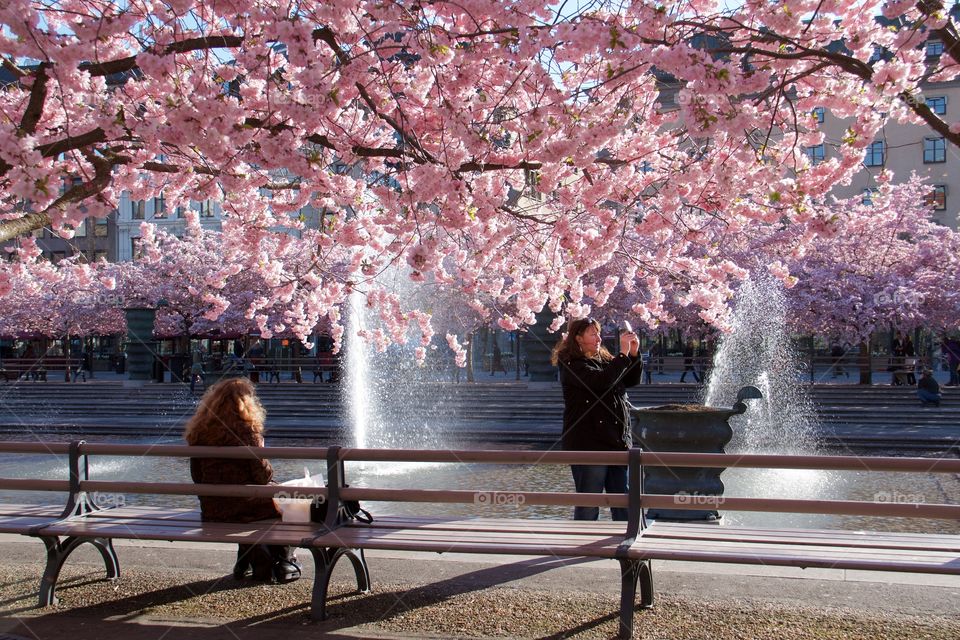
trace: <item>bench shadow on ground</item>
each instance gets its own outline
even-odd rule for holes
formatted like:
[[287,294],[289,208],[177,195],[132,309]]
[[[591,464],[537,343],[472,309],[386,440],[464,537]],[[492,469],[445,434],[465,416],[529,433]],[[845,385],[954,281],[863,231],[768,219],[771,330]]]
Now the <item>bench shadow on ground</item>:
[[[57,591],[68,604],[62,608],[41,609],[36,606],[36,579],[28,578],[1,585],[5,590],[16,589],[18,595],[0,600],[0,634],[7,632],[38,639],[101,640],[106,637],[141,638],[158,638],[175,626],[177,638],[204,640],[254,637],[265,640],[288,638],[292,626],[301,629],[310,628],[326,637],[362,637],[363,631],[353,627],[384,622],[419,609],[440,605],[459,596],[500,586],[515,580],[533,577],[552,569],[592,561],[588,559],[536,558],[479,569],[425,584],[377,592],[376,565],[372,567],[374,592],[366,594],[357,594],[349,566],[337,567],[327,605],[328,620],[310,621],[309,579],[303,601],[286,606],[265,597],[261,614],[231,620],[204,618],[156,610],[200,596],[242,598],[245,592],[260,585],[223,576],[186,583],[112,599],[108,597],[88,605],[70,606],[69,601],[83,601],[83,589],[106,583],[101,574],[77,576],[62,580]],[[548,640],[570,637],[618,619],[618,597],[611,597],[611,614],[541,637]],[[336,633],[347,629],[352,630],[345,635]],[[269,589],[286,589],[281,584]]]

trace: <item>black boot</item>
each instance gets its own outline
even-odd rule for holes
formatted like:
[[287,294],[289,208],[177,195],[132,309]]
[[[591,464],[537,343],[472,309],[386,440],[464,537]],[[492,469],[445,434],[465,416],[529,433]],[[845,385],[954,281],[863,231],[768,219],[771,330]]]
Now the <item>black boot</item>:
[[252,574],[250,556],[251,545],[238,545],[238,549],[237,560],[233,569],[233,577],[240,580]]
[[274,581],[281,584],[292,582],[298,580],[301,576],[301,567],[296,557],[294,548],[285,546],[270,546],[270,552],[274,559],[272,570]]

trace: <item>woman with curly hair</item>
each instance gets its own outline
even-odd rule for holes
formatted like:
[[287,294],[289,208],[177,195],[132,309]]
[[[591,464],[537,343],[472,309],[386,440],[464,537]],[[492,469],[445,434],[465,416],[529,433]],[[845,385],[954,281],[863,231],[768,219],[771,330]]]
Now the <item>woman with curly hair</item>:
[[[250,381],[245,378],[233,378],[220,381],[209,388],[202,398],[195,413],[186,425],[184,437],[190,446],[234,446],[263,447],[265,412]],[[190,468],[193,481],[199,484],[252,484],[265,485],[271,483],[273,472],[270,461],[263,459],[190,458]],[[237,562],[234,568],[234,577],[243,578],[252,571],[254,579],[267,581],[274,579],[281,582],[293,581],[300,576],[300,570],[295,557],[287,546],[240,545]],[[280,517],[280,512],[272,498],[253,497],[199,496],[202,521],[243,523]]]
[[[553,350],[551,362],[559,368],[564,401],[563,429],[561,441],[563,450],[584,451],[622,451],[631,448],[632,438],[626,387],[640,383],[643,364],[638,353],[639,339],[629,326],[619,334],[619,354],[615,356],[602,346],[600,322],[592,318],[570,320],[565,335]],[[627,467],[607,465],[571,465],[577,493],[627,493]],[[574,510],[574,520],[598,520],[599,507],[576,506]],[[612,508],[613,520],[627,520],[627,508]]]

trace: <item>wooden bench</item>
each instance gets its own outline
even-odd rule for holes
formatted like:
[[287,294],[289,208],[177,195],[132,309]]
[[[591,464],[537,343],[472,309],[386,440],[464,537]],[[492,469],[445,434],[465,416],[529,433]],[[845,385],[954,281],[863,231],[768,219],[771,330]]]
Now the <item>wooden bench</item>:
[[327,381],[335,381],[339,373],[339,366],[333,355],[324,358],[312,357],[286,358],[252,358],[252,363],[259,375],[259,382],[271,383],[270,382],[280,383],[282,377],[298,383],[304,383],[304,375],[312,375],[312,382],[325,382],[324,376],[327,376]]
[[[632,637],[634,610],[651,606],[654,600],[652,560],[670,560],[911,572],[960,575],[960,535],[788,529],[643,521],[643,507],[701,509],[712,499],[719,508],[736,511],[760,511],[960,519],[960,505],[710,497],[694,501],[684,496],[643,494],[641,465],[823,469],[836,470],[960,473],[960,460],[660,453],[640,452],[445,451],[277,448],[262,449],[72,443],[68,444],[0,443],[0,452],[53,452],[68,455],[68,480],[0,479],[0,489],[70,491],[64,508],[11,506],[0,508],[0,531],[40,537],[48,552],[39,598],[41,606],[53,603],[60,569],[74,548],[85,542],[92,543],[102,554],[109,579],[119,575],[119,563],[111,541],[121,539],[291,545],[309,550],[315,562],[311,615],[318,620],[326,617],[327,588],[333,568],[344,555],[351,561],[361,593],[371,588],[365,553],[367,549],[614,559],[621,565],[620,631],[623,637]],[[384,461],[465,464],[627,464],[631,489],[627,494],[582,494],[555,492],[412,489],[347,486],[347,463]],[[196,485],[186,482],[106,482],[88,478],[89,457],[101,455],[247,458],[258,457],[325,460],[329,472],[326,488],[239,485]],[[124,505],[122,500],[107,500],[112,509],[96,504],[97,497],[130,494],[273,496],[290,492],[329,501],[327,523],[286,523],[277,521],[243,524],[201,522],[197,510]],[[386,516],[388,502],[473,504],[482,516],[486,505],[505,501],[522,505],[605,506],[627,507],[628,522],[585,522],[530,518]],[[374,523],[335,522],[336,506],[347,500],[360,500],[374,511]]]
[[15,381],[21,379],[32,379],[36,381],[47,381],[49,372],[61,370],[64,374],[64,381],[70,382],[70,373],[76,371],[82,366],[82,359],[62,356],[45,356],[40,358],[8,358],[3,360],[0,369],[0,376],[7,382]]

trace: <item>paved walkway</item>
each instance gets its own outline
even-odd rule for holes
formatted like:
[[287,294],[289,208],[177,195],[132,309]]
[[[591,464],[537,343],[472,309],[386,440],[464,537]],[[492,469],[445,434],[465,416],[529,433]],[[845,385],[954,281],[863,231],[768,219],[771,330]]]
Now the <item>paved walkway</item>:
[[[620,571],[614,561],[568,561],[510,556],[475,556],[372,552],[368,557],[375,588],[371,594],[352,595],[348,566],[339,569],[332,588],[331,620],[310,622],[308,610],[310,579],[283,586],[254,585],[229,578],[234,552],[230,545],[212,545],[118,542],[123,577],[113,583],[105,581],[95,551],[83,547],[66,567],[60,606],[44,609],[34,608],[43,550],[39,540],[0,535],[0,631],[40,640],[173,639],[289,640],[291,636],[307,638],[476,638],[480,637],[553,638],[608,638],[615,633]],[[960,636],[960,578],[842,571],[660,562],[654,566],[658,601],[653,611],[637,613],[638,637],[671,639],[830,638],[912,638],[954,639]]]

